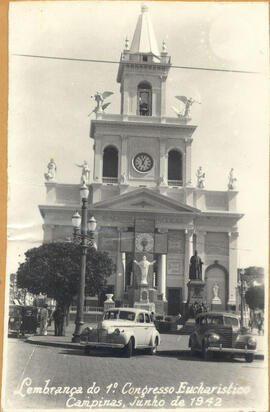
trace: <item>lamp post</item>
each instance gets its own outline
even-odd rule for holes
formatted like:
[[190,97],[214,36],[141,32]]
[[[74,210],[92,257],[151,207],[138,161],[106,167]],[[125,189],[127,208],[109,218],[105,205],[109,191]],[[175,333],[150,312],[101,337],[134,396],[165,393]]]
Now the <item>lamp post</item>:
[[244,318],[245,294],[247,289],[246,282],[244,278],[245,271],[242,269],[240,272],[240,284],[239,284],[241,303],[240,301],[241,318],[240,316],[241,327],[245,326],[244,325]]
[[87,247],[92,247],[97,248],[94,239],[94,234],[96,226],[96,221],[93,216],[87,223],[87,208],[89,191],[87,187],[84,183],[80,189],[80,195],[82,202],[82,207],[81,211],[82,217],[76,211],[72,217],[72,224],[74,228],[74,243],[81,245],[81,263],[80,278],[79,291],[77,301],[77,310],[75,323],[76,325],[72,340],[72,342],[80,342],[80,338],[81,330],[83,323],[83,313],[85,297],[85,284],[86,262]]

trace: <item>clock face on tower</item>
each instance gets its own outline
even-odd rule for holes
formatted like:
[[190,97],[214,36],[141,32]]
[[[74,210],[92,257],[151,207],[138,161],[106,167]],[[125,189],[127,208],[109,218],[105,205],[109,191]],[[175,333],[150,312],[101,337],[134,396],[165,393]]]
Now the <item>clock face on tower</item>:
[[143,173],[147,172],[151,170],[153,166],[153,160],[151,156],[149,154],[145,153],[139,153],[133,157],[133,166],[137,172]]

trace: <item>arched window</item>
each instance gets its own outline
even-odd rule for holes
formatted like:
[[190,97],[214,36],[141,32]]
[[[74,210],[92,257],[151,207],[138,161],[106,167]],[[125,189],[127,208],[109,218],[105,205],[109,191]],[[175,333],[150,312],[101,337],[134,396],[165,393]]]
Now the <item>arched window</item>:
[[182,153],[177,150],[171,150],[168,154],[168,184],[170,185],[181,186],[183,182],[182,169]]
[[152,89],[151,85],[147,82],[141,82],[138,86],[137,92],[138,100],[138,114],[141,116],[151,116],[152,114]]
[[117,182],[118,174],[118,151],[115,147],[111,146],[109,146],[104,149],[103,156],[103,181],[109,183],[113,183]]

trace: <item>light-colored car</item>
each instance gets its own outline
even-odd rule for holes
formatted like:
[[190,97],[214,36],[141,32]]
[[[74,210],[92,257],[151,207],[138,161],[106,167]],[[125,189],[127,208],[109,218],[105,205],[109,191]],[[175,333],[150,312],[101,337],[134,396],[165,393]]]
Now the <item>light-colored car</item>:
[[81,338],[81,344],[85,345],[85,351],[88,355],[93,348],[118,349],[122,351],[126,357],[131,357],[135,349],[147,349],[150,354],[155,354],[160,343],[160,336],[155,326],[152,314],[148,311],[136,308],[113,308],[104,312],[103,320],[95,327],[88,326],[82,331]]
[[246,329],[241,328],[239,316],[228,312],[206,312],[196,316],[196,326],[189,339],[189,345],[192,353],[197,352],[201,352],[206,360],[210,360],[214,352],[225,353],[235,356],[245,357],[247,362],[252,362],[256,351],[256,340]]

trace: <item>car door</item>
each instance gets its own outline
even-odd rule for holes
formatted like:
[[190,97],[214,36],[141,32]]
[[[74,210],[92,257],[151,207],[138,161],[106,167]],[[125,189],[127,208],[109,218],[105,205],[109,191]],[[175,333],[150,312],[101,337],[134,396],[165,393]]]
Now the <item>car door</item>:
[[199,347],[201,348],[202,346],[202,342],[204,338],[205,333],[207,329],[207,316],[203,316],[199,318],[199,323],[197,331],[197,342]]
[[135,334],[136,346],[144,346],[146,343],[146,329],[147,327],[145,321],[144,313],[142,312],[141,312],[137,314],[136,323]]
[[145,313],[145,329],[144,327],[145,333],[145,344],[149,346],[151,341],[152,336],[155,328],[154,324],[151,320],[150,315],[147,313]]

